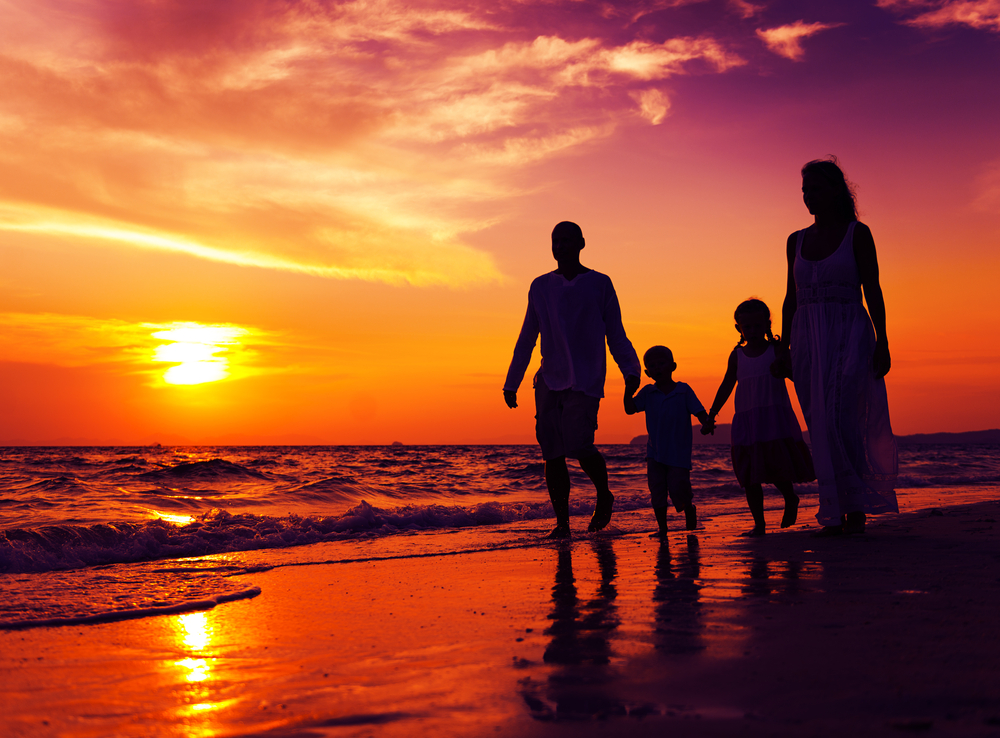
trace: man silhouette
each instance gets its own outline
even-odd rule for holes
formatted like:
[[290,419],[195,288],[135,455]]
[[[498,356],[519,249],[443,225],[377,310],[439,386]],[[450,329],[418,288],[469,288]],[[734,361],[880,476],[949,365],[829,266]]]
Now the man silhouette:
[[609,489],[606,462],[593,443],[599,405],[604,393],[606,370],[605,340],[625,380],[626,391],[636,392],[640,383],[640,361],[623,328],[619,303],[610,277],[582,266],[579,255],[585,244],[581,228],[566,220],[556,225],[552,233],[552,253],[559,268],[535,279],[530,286],[527,311],[504,385],[504,398],[509,408],[517,408],[516,395],[540,333],[542,361],[534,380],[536,411],[536,434],[545,462],[545,479],[558,524],[548,538],[568,538],[570,479],[565,457],[575,458],[596,487],[597,501],[588,531],[604,529],[612,517],[614,497]]

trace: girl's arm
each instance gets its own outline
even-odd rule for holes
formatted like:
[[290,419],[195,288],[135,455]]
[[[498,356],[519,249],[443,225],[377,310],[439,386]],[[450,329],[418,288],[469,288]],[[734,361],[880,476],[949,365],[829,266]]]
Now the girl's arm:
[[726,403],[737,383],[737,370],[738,358],[736,352],[740,349],[736,348],[731,353],[729,359],[726,373],[718,390],[708,415],[713,423],[718,413]]
[[876,343],[873,358],[873,371],[877,377],[883,377],[890,371],[891,361],[886,334],[886,314],[883,295],[879,280],[879,270],[875,245],[870,229],[860,222],[855,226],[853,248],[866,303],[876,334]]
[[797,309],[796,290],[794,275],[794,266],[796,251],[797,234],[793,233],[787,238],[786,249],[787,270],[786,287],[786,294],[782,307],[782,324],[779,344],[775,346],[776,360],[772,365],[771,370],[772,376],[779,377],[791,377],[791,364],[789,351],[792,322]]

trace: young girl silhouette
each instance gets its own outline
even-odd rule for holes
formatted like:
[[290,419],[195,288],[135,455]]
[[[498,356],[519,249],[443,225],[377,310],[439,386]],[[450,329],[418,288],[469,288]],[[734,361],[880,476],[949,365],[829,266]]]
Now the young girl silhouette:
[[761,300],[751,299],[739,304],[734,315],[741,342],[730,353],[727,370],[709,413],[712,423],[736,387],[735,413],[732,423],[732,463],[738,481],[745,491],[747,502],[754,520],[754,528],[743,535],[758,536],[765,534],[763,483],[773,484],[783,494],[785,505],[780,527],[785,528],[795,524],[799,499],[792,488],[795,482],[807,482],[815,479],[811,457],[791,406],[784,379],[772,376],[771,366],[775,359],[776,338],[772,334],[769,308]]

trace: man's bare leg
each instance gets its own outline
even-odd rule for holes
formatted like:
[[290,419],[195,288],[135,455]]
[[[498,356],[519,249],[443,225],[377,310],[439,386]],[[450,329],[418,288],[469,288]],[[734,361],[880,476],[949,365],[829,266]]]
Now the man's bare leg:
[[556,518],[557,526],[546,538],[561,539],[570,537],[569,516],[570,479],[565,456],[545,461],[545,477],[550,499]]
[[594,514],[587,530],[591,532],[600,530],[607,526],[612,516],[614,497],[610,491],[607,468],[604,457],[597,450],[595,452],[578,460],[581,468],[588,476],[594,484],[597,494],[597,501]]

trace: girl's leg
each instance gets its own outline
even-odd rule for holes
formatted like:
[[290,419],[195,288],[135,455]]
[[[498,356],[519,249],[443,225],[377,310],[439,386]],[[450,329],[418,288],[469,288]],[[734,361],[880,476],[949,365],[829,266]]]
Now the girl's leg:
[[774,483],[783,496],[785,503],[783,516],[781,522],[781,528],[785,528],[790,527],[796,523],[799,498],[795,493],[792,483],[788,482]]
[[763,490],[761,484],[750,484],[745,487],[745,492],[748,505],[754,521],[754,528],[743,535],[750,536],[757,536],[764,535],[765,531],[764,509],[763,498]]

